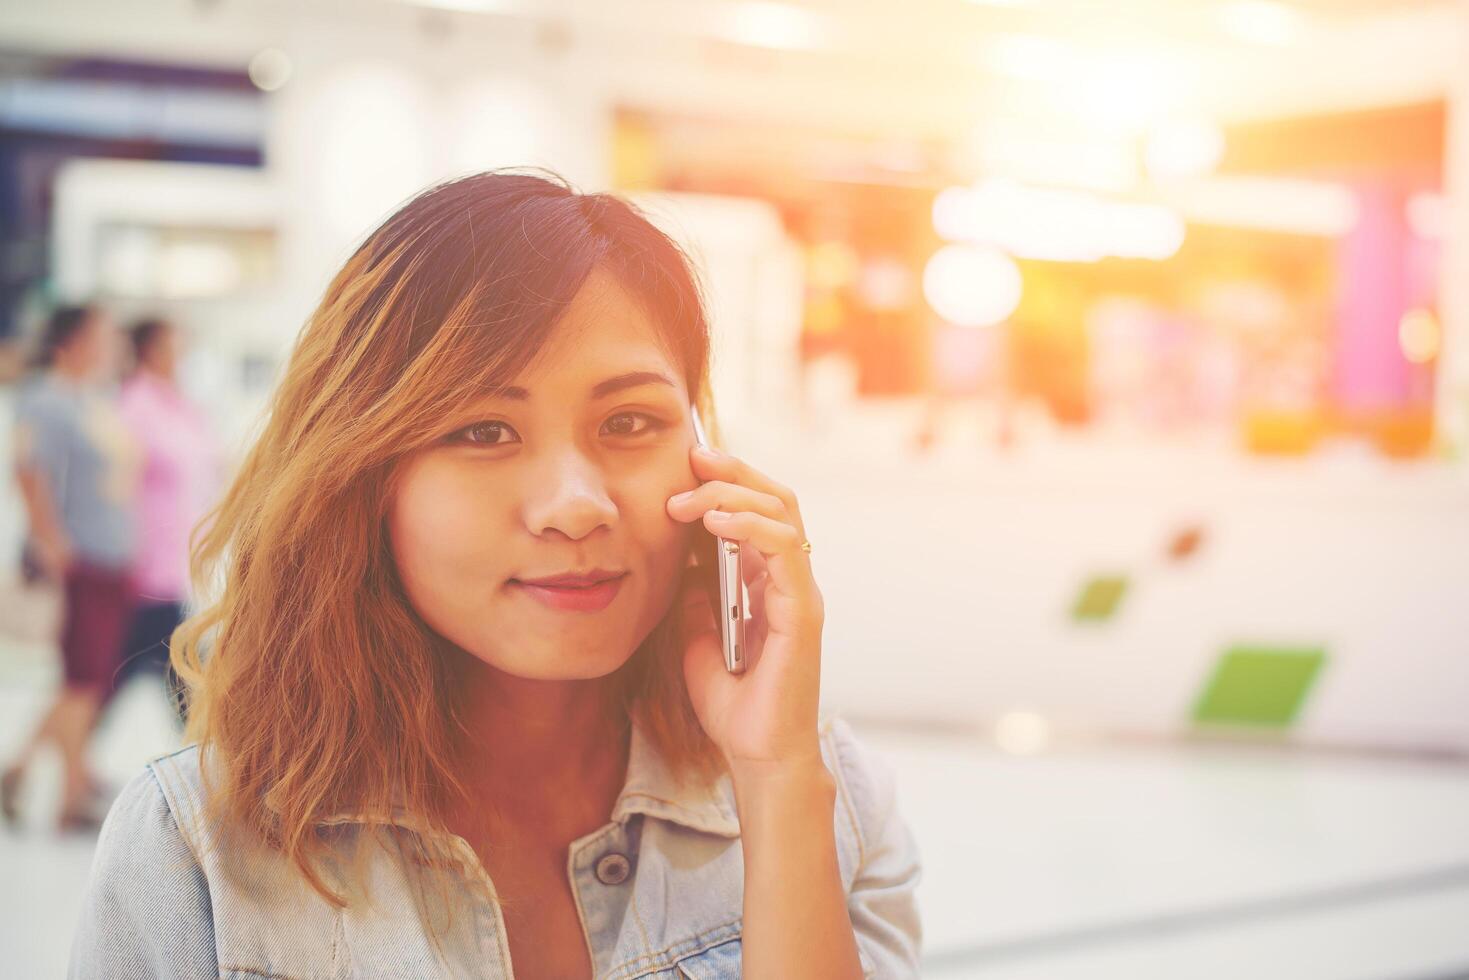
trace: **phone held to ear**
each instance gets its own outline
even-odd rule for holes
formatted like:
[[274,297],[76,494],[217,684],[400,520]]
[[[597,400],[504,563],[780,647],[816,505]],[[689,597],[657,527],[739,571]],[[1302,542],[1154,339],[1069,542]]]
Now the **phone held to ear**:
[[[742,673],[745,669],[745,612],[747,605],[739,542],[718,537],[707,530],[702,521],[692,526],[695,548],[693,572],[706,590],[720,625],[721,640],[727,670],[731,673]],[[694,431],[697,445],[708,447],[709,443],[697,408],[691,406]]]

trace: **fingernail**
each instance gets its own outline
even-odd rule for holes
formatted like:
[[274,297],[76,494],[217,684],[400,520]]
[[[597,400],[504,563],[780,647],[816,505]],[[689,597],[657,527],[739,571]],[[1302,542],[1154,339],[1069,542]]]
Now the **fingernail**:
[[722,455],[720,452],[712,447],[706,446],[697,446],[696,451],[702,455],[711,458],[716,458]]
[[671,497],[671,501],[680,503],[686,501],[693,495],[693,491],[685,491],[677,494]]
[[710,519],[718,523],[721,523],[728,520],[731,516],[729,513],[715,510],[711,510],[705,515]]

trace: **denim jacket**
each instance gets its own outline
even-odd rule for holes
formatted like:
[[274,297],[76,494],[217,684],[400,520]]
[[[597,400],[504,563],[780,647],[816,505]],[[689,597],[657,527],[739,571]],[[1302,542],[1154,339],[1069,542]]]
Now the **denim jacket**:
[[[156,760],[124,787],[103,825],[71,960],[70,977],[94,980],[225,978],[229,980],[347,980],[351,978],[512,978],[505,924],[495,905],[469,886],[454,895],[449,931],[434,941],[414,910],[414,886],[399,859],[378,848],[366,863],[372,901],[336,909],[315,893],[291,864],[277,853],[216,847],[218,838],[204,821],[199,749],[192,746]],[[626,780],[606,826],[570,843],[567,870],[597,978],[612,980],[740,977],[744,859],[729,775],[705,790],[680,783],[634,724]],[[866,978],[918,977],[921,929],[915,893],[921,869],[916,842],[896,806],[894,776],[840,718],[826,718],[820,727],[823,757],[838,786],[834,818],[839,868]],[[467,866],[484,873],[465,841],[453,836],[450,844],[468,855]],[[332,821],[350,832],[355,818],[344,816]]]

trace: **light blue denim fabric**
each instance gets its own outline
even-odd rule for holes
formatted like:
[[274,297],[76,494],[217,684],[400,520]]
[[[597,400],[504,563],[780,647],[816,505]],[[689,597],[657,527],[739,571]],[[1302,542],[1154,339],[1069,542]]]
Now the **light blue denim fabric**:
[[[336,910],[317,895],[288,863],[273,853],[224,847],[202,818],[203,793],[197,746],[155,760],[122,791],[103,825],[69,972],[82,980],[221,977],[230,980],[346,980],[354,978],[511,978],[512,973],[505,925],[496,907],[467,886],[452,897],[454,913],[449,930],[436,944],[414,910],[414,879],[390,851],[374,846],[367,863],[371,901]],[[729,777],[702,792],[679,783],[638,728],[633,726],[627,780],[606,826],[570,844],[568,871],[597,976],[606,980],[740,977],[744,861]],[[886,764],[866,749],[843,719],[830,717],[822,722],[822,752],[839,788],[834,819],[840,871],[866,977],[917,977],[922,930],[914,891],[922,873],[916,842],[896,806],[894,776]],[[362,829],[350,816],[334,820],[346,834]],[[631,872],[618,881],[622,862],[607,855],[625,856]],[[472,856],[467,844],[455,836],[454,845]]]

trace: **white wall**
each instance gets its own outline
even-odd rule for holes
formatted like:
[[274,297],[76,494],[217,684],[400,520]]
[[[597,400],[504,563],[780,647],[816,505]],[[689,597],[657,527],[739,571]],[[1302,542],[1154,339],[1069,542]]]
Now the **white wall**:
[[[1251,459],[1230,448],[1037,443],[1002,452],[984,446],[966,426],[934,458],[904,458],[897,439],[915,429],[921,406],[896,402],[852,407],[847,428],[818,442],[779,438],[770,427],[736,442],[736,449],[799,493],[827,610],[823,694],[831,707],[860,716],[985,730],[1013,712],[1041,715],[1059,738],[1107,730],[1166,737],[1190,730],[1190,712],[1220,654],[1233,643],[1326,648],[1328,658],[1289,736],[1326,745],[1469,750],[1469,601],[1469,489],[1458,472],[1431,462],[1405,465],[1352,454],[1283,461]],[[1117,572],[1130,576],[1130,589],[1111,622],[1079,625],[1068,614],[1086,577]],[[1205,530],[1201,548],[1190,561],[1171,563],[1164,554],[1173,533],[1195,522]]]

